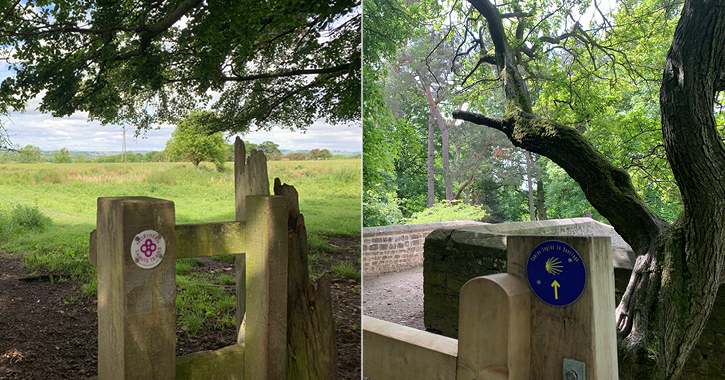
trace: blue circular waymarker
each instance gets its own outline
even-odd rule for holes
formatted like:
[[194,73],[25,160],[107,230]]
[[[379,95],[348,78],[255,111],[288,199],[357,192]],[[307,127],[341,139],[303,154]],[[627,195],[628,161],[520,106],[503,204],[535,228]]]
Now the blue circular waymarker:
[[560,241],[547,241],[538,245],[531,253],[527,263],[527,277],[530,285],[535,294],[545,303],[555,306],[566,306],[576,301],[583,292],[586,282],[586,271],[580,255],[569,245]]

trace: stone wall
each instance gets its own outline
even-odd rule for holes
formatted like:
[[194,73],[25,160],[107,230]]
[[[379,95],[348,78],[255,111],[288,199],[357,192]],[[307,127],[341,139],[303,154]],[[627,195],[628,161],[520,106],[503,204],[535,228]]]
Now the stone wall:
[[[448,227],[433,231],[425,241],[424,256],[424,315],[426,330],[457,339],[458,311],[458,295],[462,286],[471,278],[496,273],[506,272],[506,234],[517,234],[593,236],[611,236],[614,264],[616,301],[618,302],[627,286],[634,262],[634,254],[629,246],[614,232],[613,228],[588,218],[515,223],[468,227]],[[709,321],[687,363],[681,380],[725,380],[725,314],[725,287],[721,286]]]
[[363,272],[366,277],[418,267],[423,264],[423,247],[425,239],[430,232],[439,228],[479,225],[485,225],[486,223],[471,221],[462,221],[458,222],[450,222],[372,227],[363,227]]

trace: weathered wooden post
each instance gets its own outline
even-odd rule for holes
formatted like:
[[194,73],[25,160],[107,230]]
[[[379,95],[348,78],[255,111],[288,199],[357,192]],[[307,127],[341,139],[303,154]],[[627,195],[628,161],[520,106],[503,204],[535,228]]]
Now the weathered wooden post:
[[618,378],[618,367],[616,350],[614,276],[610,237],[564,237],[527,235],[527,236],[507,236],[507,272],[529,282],[532,291],[531,296],[530,341],[531,379],[564,379],[609,380]]
[[[242,140],[238,136],[234,143],[235,153],[234,171],[235,189],[235,220],[242,222],[247,219],[246,197],[250,195],[270,195],[266,159],[264,152],[253,150],[247,162],[246,149]],[[237,337],[237,343],[245,342],[245,330],[244,321],[246,310],[246,278],[247,256],[239,253],[235,258],[235,268],[237,303],[236,311]]]
[[175,219],[174,202],[146,197],[122,197],[118,198],[98,198],[97,233],[98,305],[98,338],[99,342],[98,365],[99,379],[176,379],[175,345],[176,322],[175,257]]
[[287,260],[288,248],[287,226],[288,202],[283,196],[248,196],[246,204],[247,220],[246,298],[245,359],[245,379],[264,380],[286,379],[287,347],[287,280],[288,264]]
[[456,380],[528,380],[530,360],[530,329],[531,291],[526,283],[514,275],[506,274],[495,274],[472,279],[463,286],[460,293],[458,355],[457,361]]

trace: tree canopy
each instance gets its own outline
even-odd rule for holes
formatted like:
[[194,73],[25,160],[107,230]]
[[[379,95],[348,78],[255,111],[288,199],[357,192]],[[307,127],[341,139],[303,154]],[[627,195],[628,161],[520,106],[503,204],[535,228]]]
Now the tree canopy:
[[198,167],[200,162],[205,161],[211,162],[215,164],[218,170],[223,170],[226,159],[226,151],[225,140],[222,132],[210,133],[214,128],[214,123],[218,117],[209,111],[195,111],[178,123],[177,127],[172,134],[166,145],[166,154],[173,159],[187,160],[193,163],[195,167]]
[[64,117],[78,111],[87,111],[90,118],[106,123],[127,123],[137,127],[137,132],[150,128],[152,123],[174,123],[194,109],[209,105],[226,121],[217,127],[221,130],[236,132],[280,126],[287,128],[304,128],[322,116],[332,123],[346,123],[360,118],[360,23],[359,0],[314,1],[278,0],[264,3],[242,0],[81,1],[28,0],[5,3],[0,30],[0,43],[6,60],[15,74],[5,79],[0,86],[0,110],[6,112],[24,107],[25,102],[36,96],[41,96],[40,110]]

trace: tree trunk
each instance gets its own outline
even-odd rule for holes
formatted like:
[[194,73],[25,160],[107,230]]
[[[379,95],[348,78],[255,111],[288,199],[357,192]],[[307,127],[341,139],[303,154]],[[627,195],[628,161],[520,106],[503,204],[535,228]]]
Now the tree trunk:
[[427,177],[428,199],[428,208],[432,207],[435,203],[435,199],[434,186],[435,182],[434,173],[434,156],[435,152],[434,141],[435,126],[433,114],[429,114],[428,131],[428,144],[427,167]]
[[450,172],[449,153],[449,144],[450,126],[446,126],[445,128],[441,129],[442,143],[442,162],[444,178],[446,199],[447,201],[451,201],[453,199],[452,186],[452,177]]
[[514,145],[548,157],[560,166],[580,185],[591,204],[608,220],[637,253],[638,257],[627,289],[617,310],[617,327],[620,340],[620,378],[674,380],[678,378],[708,319],[725,266],[725,230],[721,227],[725,216],[725,147],[719,137],[713,110],[717,92],[725,90],[725,7],[721,2],[709,0],[685,0],[664,71],[660,95],[663,135],[666,152],[683,199],[683,212],[671,226],[652,211],[638,195],[625,171],[615,167],[575,129],[532,114],[531,100],[522,76],[519,72],[498,9],[488,0],[469,0],[487,21],[495,52],[496,65],[504,85],[507,101],[505,119],[497,119],[468,112],[455,111],[453,116],[503,131]]
[[[441,132],[442,140],[442,161],[446,200],[449,201],[453,199],[452,186],[452,179],[450,174],[449,161],[449,141],[450,131],[453,127],[453,123],[446,123],[434,99],[430,88],[430,84],[425,80],[425,74],[421,68],[417,68],[416,72],[418,76],[423,90],[428,102],[430,115],[434,117]],[[429,140],[429,155],[430,153],[430,138]],[[431,135],[429,128],[429,136]]]
[[543,181],[540,177],[537,181],[537,188],[536,192],[537,200],[537,208],[538,220],[548,220],[545,203],[545,194]]
[[532,179],[532,170],[533,172],[532,164],[533,166],[531,157],[530,152],[524,151],[526,159],[526,170],[527,176],[528,196],[529,201],[530,221],[536,221],[534,202],[533,188]]

